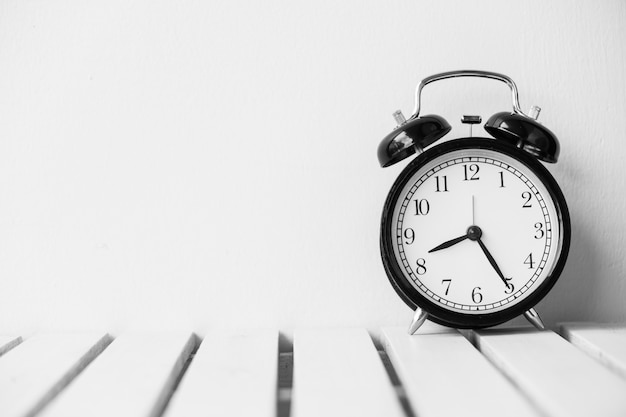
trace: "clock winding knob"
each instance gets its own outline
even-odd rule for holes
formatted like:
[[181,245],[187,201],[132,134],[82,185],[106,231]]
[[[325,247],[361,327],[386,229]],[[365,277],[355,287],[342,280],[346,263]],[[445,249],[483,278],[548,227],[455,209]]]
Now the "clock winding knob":
[[528,116],[534,120],[537,120],[541,111],[541,108],[538,106],[534,105],[530,108]]
[[406,119],[401,110],[398,110],[393,113],[394,120],[396,121],[396,122],[398,126],[401,126],[406,123]]

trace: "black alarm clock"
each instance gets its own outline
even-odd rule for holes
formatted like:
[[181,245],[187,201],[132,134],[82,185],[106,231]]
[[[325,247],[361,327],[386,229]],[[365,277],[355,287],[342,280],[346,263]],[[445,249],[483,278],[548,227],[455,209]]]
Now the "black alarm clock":
[[[569,250],[571,228],[567,205],[562,191],[542,162],[556,163],[559,153],[559,142],[553,133],[536,120],[540,109],[534,105],[528,116],[520,110],[516,84],[506,75],[482,71],[454,71],[434,75],[423,80],[417,88],[414,113],[406,120],[399,111],[394,113],[398,126],[379,144],[378,157],[381,166],[388,167],[412,155],[418,154],[401,173],[391,188],[383,208],[380,233],[381,258],[389,281],[401,299],[416,312],[408,332],[413,335],[426,319],[453,328],[483,328],[500,324],[522,314],[537,328],[544,329],[544,324],[533,308],[552,288],[563,270]],[[511,88],[513,111],[496,113],[483,126],[493,138],[465,137],[437,143],[451,129],[450,125],[439,115],[419,116],[422,87],[430,83],[454,77],[480,77],[502,81]],[[461,122],[471,125],[481,123],[481,116],[463,116]]]

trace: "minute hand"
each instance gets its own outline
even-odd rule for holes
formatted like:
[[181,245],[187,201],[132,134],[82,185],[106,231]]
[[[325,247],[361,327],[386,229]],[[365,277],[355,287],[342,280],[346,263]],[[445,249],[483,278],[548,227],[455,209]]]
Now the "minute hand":
[[502,272],[498,266],[495,260],[486,247],[480,238],[478,238],[477,241],[479,244],[482,250],[486,256],[492,266],[504,283],[508,289],[509,285],[506,280]]

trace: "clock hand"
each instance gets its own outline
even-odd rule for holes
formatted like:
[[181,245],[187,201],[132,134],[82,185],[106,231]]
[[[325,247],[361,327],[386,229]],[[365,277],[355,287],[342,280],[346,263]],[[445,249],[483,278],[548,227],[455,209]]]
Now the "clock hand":
[[[477,226],[474,225],[469,228],[467,233],[469,238],[473,240],[477,241],[483,252],[486,256],[489,262],[494,269],[505,285],[508,290],[509,284],[503,274],[493,257],[481,239],[482,234],[482,230]],[[472,220],[474,223],[474,215],[475,211],[474,204],[474,195],[472,195]]]
[[[475,241],[474,237],[476,233],[480,233],[480,229],[476,226],[470,226],[467,231],[466,235],[455,238],[445,242],[428,251],[430,253],[440,250],[445,249],[463,241],[468,238]],[[471,205],[472,217],[472,224],[474,224],[474,195],[472,195]]]
[[465,235],[449,240],[430,250],[429,253],[450,247],[465,240],[465,239],[476,240],[480,237],[482,233],[481,229],[477,226],[470,226],[467,230]]
[[467,234],[464,235],[450,240],[443,243],[428,251],[428,253],[430,253],[447,248],[461,242],[468,238]]
[[[428,251],[430,253],[440,250],[445,249],[463,241],[468,238],[474,241],[476,235],[481,233],[479,226],[470,226],[467,231],[466,235],[455,238],[445,242]],[[474,195],[472,195],[471,205],[472,219],[472,225],[474,225]]]
[[509,288],[509,284],[507,283],[506,279],[497,264],[495,260],[484,244],[480,238],[479,236],[476,240],[492,266],[504,283],[507,288]]
[[428,251],[429,253],[450,247],[467,239],[477,241],[483,252],[486,256],[489,262],[494,269],[498,275],[502,280],[507,288],[509,288],[509,285],[507,281],[495,260],[481,239],[482,234],[482,230],[477,226],[474,225],[469,227],[466,234],[462,236],[452,239],[443,243]]
[[474,212],[475,214],[474,205],[474,195],[472,195],[472,225],[473,225],[477,224],[475,222],[475,216]]
[[502,280],[507,288],[509,288],[509,285],[506,280],[502,272],[491,254],[481,239],[482,235],[482,231],[480,227],[473,225],[468,228],[467,233],[467,237],[471,240],[477,242],[486,256],[489,262],[494,269],[498,275]]

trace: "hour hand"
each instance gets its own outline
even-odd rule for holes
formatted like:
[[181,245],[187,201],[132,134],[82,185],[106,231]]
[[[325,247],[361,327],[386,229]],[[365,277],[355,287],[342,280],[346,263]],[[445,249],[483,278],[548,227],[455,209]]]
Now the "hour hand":
[[450,240],[443,243],[428,251],[428,253],[430,253],[450,247],[454,245],[463,241],[468,238],[467,234],[464,235]]

